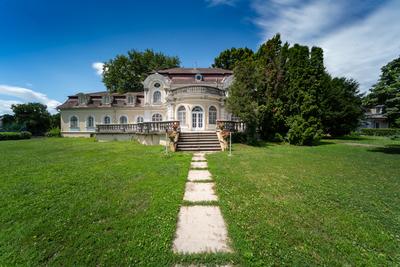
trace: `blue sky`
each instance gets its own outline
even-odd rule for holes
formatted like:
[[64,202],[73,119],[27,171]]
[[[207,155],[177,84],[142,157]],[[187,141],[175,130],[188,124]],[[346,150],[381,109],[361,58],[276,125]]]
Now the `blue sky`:
[[142,50],[148,48],[171,55],[178,55],[184,67],[209,67],[219,52],[227,48],[245,46],[254,49],[277,32],[281,32],[283,40],[324,47],[327,70],[332,74],[355,78],[360,82],[362,91],[366,91],[378,78],[380,67],[390,60],[400,55],[400,24],[397,19],[400,12],[400,1],[350,0],[224,0],[138,1],[71,0],[67,1],[40,0],[0,0],[0,114],[9,112],[10,104],[33,101],[47,104],[52,110],[69,95],[77,93],[104,90],[96,65],[130,49]]

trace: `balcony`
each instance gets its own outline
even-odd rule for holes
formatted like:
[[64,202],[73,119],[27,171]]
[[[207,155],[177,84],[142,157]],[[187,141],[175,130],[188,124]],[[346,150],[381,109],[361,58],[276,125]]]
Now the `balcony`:
[[202,95],[207,94],[221,96],[225,96],[225,91],[214,87],[208,86],[188,86],[184,87],[178,88],[171,90],[171,94],[172,96],[189,95],[197,94],[198,95]]
[[146,122],[134,124],[98,124],[96,127],[96,133],[127,133],[144,134],[165,133],[166,131],[179,130],[180,129],[179,125],[179,121],[163,121],[159,122]]

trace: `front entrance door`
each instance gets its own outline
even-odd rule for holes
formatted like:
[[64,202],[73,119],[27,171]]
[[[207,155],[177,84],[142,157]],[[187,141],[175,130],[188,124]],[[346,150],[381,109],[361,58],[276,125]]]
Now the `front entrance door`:
[[197,106],[192,109],[192,130],[202,130],[203,128],[203,110],[201,107]]

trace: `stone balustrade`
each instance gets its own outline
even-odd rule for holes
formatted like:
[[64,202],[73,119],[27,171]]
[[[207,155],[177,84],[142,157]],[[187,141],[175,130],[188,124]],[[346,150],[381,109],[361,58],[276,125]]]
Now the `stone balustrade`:
[[171,93],[174,97],[174,95],[191,94],[209,94],[221,96],[225,96],[225,91],[214,87],[208,86],[185,86],[187,87],[183,87],[171,90]]
[[162,121],[160,122],[146,122],[134,124],[98,124],[96,127],[96,133],[137,133],[141,134],[152,133],[164,133],[167,131],[179,131],[180,127],[179,126],[179,121]]
[[222,130],[226,130],[232,132],[244,132],[246,127],[245,123],[240,121],[224,120],[217,120],[217,129]]

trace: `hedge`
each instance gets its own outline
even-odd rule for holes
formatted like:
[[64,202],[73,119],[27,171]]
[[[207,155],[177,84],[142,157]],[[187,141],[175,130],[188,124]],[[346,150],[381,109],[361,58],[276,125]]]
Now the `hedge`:
[[400,135],[400,129],[398,128],[365,128],[360,130],[362,135],[377,136],[391,136]]
[[49,130],[50,131],[46,133],[46,136],[49,137],[60,137],[61,135],[61,133],[60,128],[56,127],[57,128],[53,128]]
[[30,132],[26,131],[21,131],[23,132],[0,132],[0,141],[3,140],[15,140],[26,139],[30,139],[32,135]]

